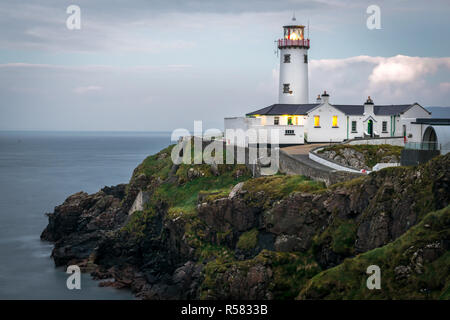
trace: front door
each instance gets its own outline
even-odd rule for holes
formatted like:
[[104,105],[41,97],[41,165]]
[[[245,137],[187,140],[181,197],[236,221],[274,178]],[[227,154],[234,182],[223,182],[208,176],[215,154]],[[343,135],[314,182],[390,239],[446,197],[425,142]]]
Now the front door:
[[368,136],[369,134],[372,138],[373,136],[373,122],[374,121],[370,120],[368,122]]

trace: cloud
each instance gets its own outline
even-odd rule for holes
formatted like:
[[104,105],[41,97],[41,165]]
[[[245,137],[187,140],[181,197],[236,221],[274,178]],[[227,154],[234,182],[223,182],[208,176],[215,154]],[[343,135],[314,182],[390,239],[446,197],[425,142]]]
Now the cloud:
[[100,91],[103,89],[101,86],[96,86],[93,85],[89,86],[84,86],[75,88],[73,91],[78,94],[84,94],[89,92],[93,92]]
[[450,58],[434,58],[412,57],[402,55],[398,55],[390,58],[378,58],[378,63],[369,78],[369,81],[373,84],[383,83],[387,82],[400,83],[411,82],[416,81],[420,78],[428,74],[434,74],[440,68],[450,69]]
[[[448,79],[450,68],[450,57],[433,58],[425,57],[413,57],[401,55],[391,57],[381,57],[359,56],[341,59],[330,59],[312,60],[310,65],[311,85],[313,92],[319,93],[325,89],[336,94],[335,98],[341,99],[340,103],[359,103],[368,95],[378,98],[378,103],[396,103],[420,101],[425,104],[429,102],[444,104],[447,98],[437,93],[439,86],[436,82],[441,77]],[[440,88],[446,87],[445,83]],[[355,100],[359,96],[360,101]]]

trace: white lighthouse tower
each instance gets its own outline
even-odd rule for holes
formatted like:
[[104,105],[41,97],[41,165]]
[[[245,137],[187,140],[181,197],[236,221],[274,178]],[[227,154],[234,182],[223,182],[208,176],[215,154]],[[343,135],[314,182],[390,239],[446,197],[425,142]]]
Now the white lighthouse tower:
[[308,50],[310,46],[310,40],[305,38],[305,26],[297,23],[294,16],[289,24],[283,27],[284,31],[284,37],[278,40],[278,48],[280,51],[280,65],[279,88],[279,104],[306,104],[309,102],[308,91]]

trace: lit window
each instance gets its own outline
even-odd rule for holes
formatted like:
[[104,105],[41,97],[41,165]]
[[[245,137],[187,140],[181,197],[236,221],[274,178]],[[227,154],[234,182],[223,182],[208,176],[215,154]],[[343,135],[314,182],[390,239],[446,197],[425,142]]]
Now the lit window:
[[274,125],[279,125],[279,117],[274,117]]
[[320,116],[314,116],[314,127],[320,127]]
[[333,116],[332,119],[332,127],[338,127],[338,118],[337,116]]
[[287,119],[287,123],[288,125],[292,125],[293,124],[292,119],[292,117],[288,117]]
[[357,131],[357,123],[356,121],[352,121],[352,125],[351,127],[352,133],[356,133]]
[[291,55],[289,54],[285,54],[284,57],[284,63],[290,63],[291,61]]

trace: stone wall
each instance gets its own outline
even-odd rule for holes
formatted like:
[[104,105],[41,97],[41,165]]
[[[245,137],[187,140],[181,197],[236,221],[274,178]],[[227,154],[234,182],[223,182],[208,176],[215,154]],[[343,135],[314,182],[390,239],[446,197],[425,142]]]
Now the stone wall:
[[405,145],[404,142],[404,138],[402,137],[385,137],[383,138],[379,138],[359,139],[355,139],[349,140],[343,143],[344,144],[357,145],[365,145],[363,144],[376,145],[387,144],[395,146],[399,146],[403,147]]
[[356,169],[349,166],[344,165],[332,160],[332,159],[322,156],[316,152],[324,148],[322,147],[309,151],[309,157],[310,159],[323,165],[334,169],[340,171],[350,172],[354,173],[358,173],[361,171]]
[[359,173],[355,173],[339,171],[328,171],[313,167],[303,162],[299,159],[294,157],[286,152],[282,150],[280,150],[279,160],[280,172],[288,174],[298,174],[303,175],[311,179],[324,182],[328,186],[340,182],[347,181],[362,175]]

